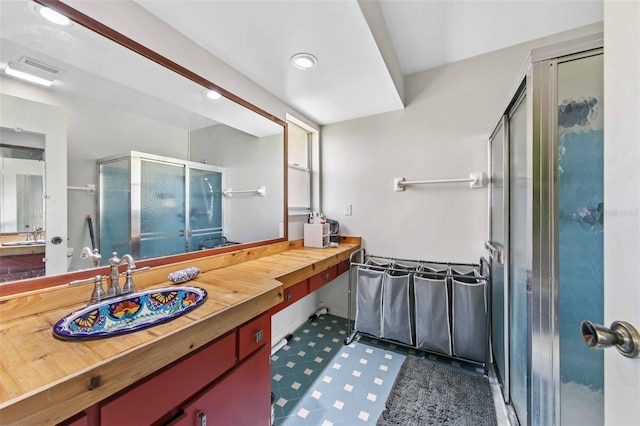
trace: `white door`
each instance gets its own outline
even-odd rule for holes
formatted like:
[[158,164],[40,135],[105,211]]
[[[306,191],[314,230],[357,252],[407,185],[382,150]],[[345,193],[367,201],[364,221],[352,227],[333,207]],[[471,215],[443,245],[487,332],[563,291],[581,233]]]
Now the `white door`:
[[[604,155],[606,213],[604,239],[605,271],[605,326],[616,320],[628,321],[640,330],[640,115],[640,1],[604,1],[604,41],[606,51],[604,61],[605,134]],[[614,349],[607,349],[605,353],[605,425],[640,425],[640,358],[633,359],[625,358]]]

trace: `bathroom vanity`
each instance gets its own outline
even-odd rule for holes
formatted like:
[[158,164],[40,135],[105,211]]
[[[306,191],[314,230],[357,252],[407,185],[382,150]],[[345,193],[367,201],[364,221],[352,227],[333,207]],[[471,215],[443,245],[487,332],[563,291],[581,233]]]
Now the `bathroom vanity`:
[[65,285],[0,297],[0,351],[2,358],[0,369],[0,420],[1,424],[61,424],[70,425],[155,424],[189,425],[198,424],[268,424],[270,413],[270,367],[271,315],[332,280],[347,269],[350,254],[360,247],[360,238],[343,237],[338,247],[320,249],[304,248],[302,240],[270,244],[153,268],[136,276],[137,290],[168,286],[167,273],[189,266],[197,266],[202,272],[197,278],[184,284],[204,288],[208,294],[206,302],[187,314],[169,322],[129,334],[96,340],[62,341],[53,336],[52,327],[60,318],[84,306],[91,292],[91,286],[70,287]]
[[17,280],[42,276],[45,274],[45,265],[43,261],[45,250],[45,245],[43,241],[35,241],[27,239],[27,234],[22,234],[17,233],[0,235],[0,282]]

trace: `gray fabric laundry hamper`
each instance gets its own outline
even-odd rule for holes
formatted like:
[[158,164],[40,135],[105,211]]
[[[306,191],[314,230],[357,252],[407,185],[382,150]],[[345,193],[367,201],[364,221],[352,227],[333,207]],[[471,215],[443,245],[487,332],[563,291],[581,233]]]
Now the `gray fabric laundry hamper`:
[[416,335],[416,346],[421,349],[438,352],[451,356],[452,352],[450,310],[450,299],[447,279],[441,276],[426,274],[415,274],[414,279],[415,313]]
[[375,336],[381,336],[382,308],[382,297],[383,281],[385,273],[383,265],[376,264],[373,262],[366,262],[374,266],[371,267],[361,266],[357,268],[357,275],[356,292],[357,290],[356,303],[355,330]]
[[453,352],[455,356],[481,362],[486,362],[487,334],[487,310],[486,281],[471,278],[452,278],[453,304]]
[[412,319],[411,310],[411,287],[413,275],[409,272],[386,271],[384,277],[383,283],[382,306],[382,328],[380,337],[401,342],[408,345],[413,345]]

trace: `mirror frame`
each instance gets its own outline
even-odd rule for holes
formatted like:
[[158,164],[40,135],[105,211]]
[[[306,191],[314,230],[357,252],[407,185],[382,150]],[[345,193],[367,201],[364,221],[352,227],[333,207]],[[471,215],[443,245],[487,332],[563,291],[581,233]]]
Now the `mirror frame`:
[[[241,244],[232,246],[196,251],[180,254],[141,260],[136,260],[136,265],[140,267],[147,266],[152,267],[196,259],[229,252],[288,241],[288,178],[287,157],[288,153],[287,134],[288,126],[287,122],[267,112],[184,67],[120,33],[100,22],[88,16],[59,0],[34,0],[35,2],[59,12],[78,24],[190,80],[206,89],[214,90],[226,98],[270,120],[283,127],[284,156],[283,161],[283,217],[284,237]],[[8,282],[0,284],[0,296],[4,296],[66,284],[72,280],[88,278],[99,274],[104,275],[109,275],[109,266],[104,266],[97,268],[84,269],[61,274]]]

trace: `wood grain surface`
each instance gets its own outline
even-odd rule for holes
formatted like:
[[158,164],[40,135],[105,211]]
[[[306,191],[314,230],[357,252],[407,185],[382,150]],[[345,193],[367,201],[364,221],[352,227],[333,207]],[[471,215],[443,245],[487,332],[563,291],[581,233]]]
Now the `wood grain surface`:
[[91,292],[91,286],[59,286],[43,290],[9,295],[0,298],[0,425],[55,424],[108,397],[208,343],[275,306],[283,300],[284,289],[348,258],[360,245],[360,238],[344,238],[339,247],[319,249],[303,248],[301,242],[278,243],[258,249],[248,249],[183,263],[155,268],[135,276],[137,289],[168,286],[167,273],[189,266],[197,266],[203,271],[196,279],[184,284],[203,287],[208,293],[208,300],[197,309],[172,321],[130,334],[93,341],[62,341],[53,336],[52,327],[62,317],[84,306]]

